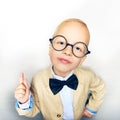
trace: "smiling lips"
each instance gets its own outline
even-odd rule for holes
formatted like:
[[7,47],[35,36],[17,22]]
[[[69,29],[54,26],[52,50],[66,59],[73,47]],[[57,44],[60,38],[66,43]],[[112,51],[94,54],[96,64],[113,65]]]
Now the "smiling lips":
[[59,61],[64,64],[70,64],[71,62],[69,60],[62,58],[58,58]]

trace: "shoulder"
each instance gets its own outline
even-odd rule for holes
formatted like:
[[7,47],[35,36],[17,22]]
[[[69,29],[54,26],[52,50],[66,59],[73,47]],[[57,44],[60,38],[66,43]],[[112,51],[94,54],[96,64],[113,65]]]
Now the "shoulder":
[[49,76],[51,73],[50,67],[46,67],[48,68],[45,68],[35,74],[33,78],[39,78],[40,77]]
[[76,68],[75,71],[76,74],[81,74],[86,75],[84,74],[91,75],[95,75],[95,73],[91,68],[87,67],[80,66]]
[[46,67],[48,68],[45,68],[38,72],[33,76],[32,82],[35,83],[41,83],[41,81],[44,82],[47,80],[48,80],[48,77],[49,79],[52,75],[51,76],[51,71],[50,67]]
[[100,81],[101,77],[97,75],[96,74],[91,68],[87,67],[79,66],[81,67],[76,68],[74,72],[76,75],[80,80],[85,82],[85,81],[89,82],[87,81],[91,82],[89,81],[93,82],[97,80],[98,78]]

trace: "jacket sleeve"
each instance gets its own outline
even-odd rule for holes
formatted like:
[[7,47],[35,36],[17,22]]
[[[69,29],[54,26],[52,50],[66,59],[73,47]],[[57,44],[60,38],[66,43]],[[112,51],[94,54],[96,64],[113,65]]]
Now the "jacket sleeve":
[[98,76],[97,77],[95,73],[91,72],[90,79],[90,84],[89,85],[90,91],[92,95],[90,96],[88,104],[87,103],[86,108],[92,111],[97,112],[102,103],[103,102],[106,89],[104,81],[99,77]]

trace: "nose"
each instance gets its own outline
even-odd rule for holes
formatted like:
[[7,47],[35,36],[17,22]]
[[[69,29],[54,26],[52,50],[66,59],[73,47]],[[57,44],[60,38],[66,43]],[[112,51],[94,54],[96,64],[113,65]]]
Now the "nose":
[[67,46],[63,51],[63,53],[67,55],[67,56],[71,56],[72,54],[72,46]]

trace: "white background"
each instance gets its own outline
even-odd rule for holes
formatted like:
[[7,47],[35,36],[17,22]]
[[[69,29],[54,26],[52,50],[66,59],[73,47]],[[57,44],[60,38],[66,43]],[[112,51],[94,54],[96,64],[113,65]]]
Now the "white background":
[[[67,18],[74,17],[79,18],[86,22],[89,28],[91,35],[91,41],[89,47],[91,51],[91,55],[88,55],[87,59],[84,63],[84,65],[90,67],[99,75],[103,78],[107,86],[107,90],[105,100],[98,113],[92,120],[119,120],[120,118],[120,70],[120,15],[119,13],[120,9],[119,0],[57,0],[9,0],[0,0],[0,120],[30,120],[27,118],[18,116],[15,107],[14,90],[17,85],[19,81],[19,76],[21,72],[24,72],[30,84],[32,76],[37,72],[50,64],[48,53],[48,48],[49,42],[48,40],[52,35],[55,29],[60,22]],[[34,120],[37,120],[40,116],[34,118]]]

